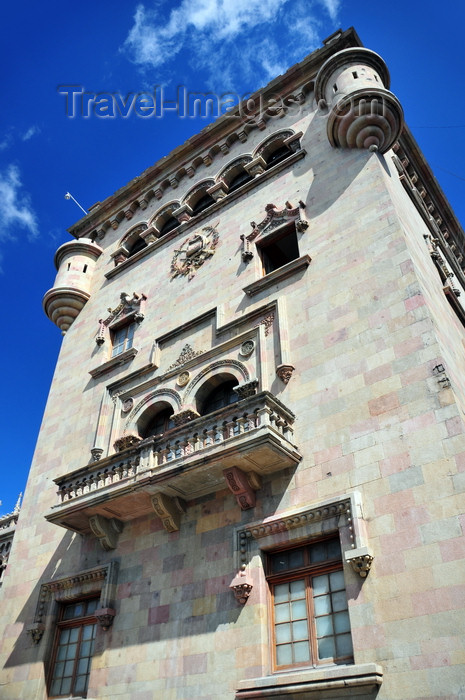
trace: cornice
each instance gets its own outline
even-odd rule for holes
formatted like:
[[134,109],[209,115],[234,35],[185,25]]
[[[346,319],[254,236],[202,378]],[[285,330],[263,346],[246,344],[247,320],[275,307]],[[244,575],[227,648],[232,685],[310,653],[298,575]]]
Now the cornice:
[[[219,118],[172,151],[112,195],[93,207],[89,213],[68,229],[69,233],[76,238],[88,236],[94,239],[100,229],[107,230],[115,221],[115,228],[123,218],[132,218],[134,212],[141,204],[138,199],[143,200],[141,208],[147,207],[148,201],[159,193],[160,199],[166,186],[177,187],[180,178],[186,175],[192,177],[198,164],[210,165],[214,158],[226,155],[231,145],[237,140],[245,142],[251,130],[266,128],[266,122],[263,118],[246,120],[242,117],[245,107],[243,102],[233,112]],[[306,95],[313,90],[313,80],[322,64],[334,53],[350,47],[361,46],[361,42],[354,28],[336,32],[323,42],[323,46],[310,54],[301,62],[294,65],[285,73],[254,93],[250,99],[267,98],[278,94],[284,99],[293,95],[299,101],[305,101]]]

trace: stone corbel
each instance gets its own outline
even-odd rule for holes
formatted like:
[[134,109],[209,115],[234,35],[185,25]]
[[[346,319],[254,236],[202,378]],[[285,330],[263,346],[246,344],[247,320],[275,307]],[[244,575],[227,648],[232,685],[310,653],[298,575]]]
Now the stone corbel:
[[161,518],[163,526],[167,532],[172,532],[179,531],[180,527],[180,517],[183,512],[185,512],[185,505],[181,498],[175,497],[173,498],[163,493],[159,492],[151,497],[152,506],[156,514]]
[[148,246],[149,245],[155,242],[158,238],[159,233],[156,228],[153,225],[148,228],[142,232],[140,233],[140,237],[144,239]]
[[27,632],[31,637],[34,644],[38,644],[42,637],[45,630],[45,625],[41,623],[35,623],[27,627]]
[[250,381],[240,385],[234,387],[234,392],[238,395],[240,400],[247,398],[256,394],[258,386],[258,379],[254,379]]
[[242,258],[243,262],[249,262],[254,256],[253,252],[250,248],[250,238],[242,233],[240,237],[242,242]]
[[227,486],[236,498],[238,504],[243,511],[254,507],[256,503],[256,492],[261,486],[260,477],[254,472],[250,472],[246,473],[236,466],[223,470]]
[[227,194],[229,189],[227,185],[221,180],[207,189],[207,194],[213,197],[214,201],[218,201],[224,198]]
[[176,427],[183,425],[199,417],[199,413],[192,409],[186,409],[176,414],[173,414],[171,417]]
[[253,582],[250,576],[247,575],[245,571],[245,566],[242,566],[241,570],[240,570],[231,583],[229,587],[233,590],[236,600],[242,605],[244,605],[249,597],[253,588]]
[[106,607],[104,608],[100,608],[96,610],[94,614],[103,630],[106,631],[112,626],[113,622],[116,612],[113,608]]
[[117,439],[113,444],[113,446],[116,452],[120,452],[137,444],[142,440],[139,436],[132,434],[127,434]]
[[295,369],[294,365],[288,364],[280,364],[276,369],[276,373],[279,378],[286,384],[288,384],[290,380]]
[[303,135],[302,131],[292,135],[283,140],[284,145],[285,145],[294,153],[301,150],[301,146],[300,141]]
[[244,169],[253,177],[259,175],[265,171],[266,167],[266,162],[262,156],[258,156],[248,162],[244,164]]
[[353,549],[345,553],[345,561],[350,564],[354,572],[360,575],[361,578],[366,578],[370,570],[374,558],[368,551],[368,547],[362,547],[357,549]]
[[102,548],[107,551],[115,549],[117,545],[118,536],[123,528],[123,523],[114,518],[108,519],[100,515],[94,515],[89,518],[89,525],[92,532],[100,541]]
[[192,208],[186,203],[181,206],[177,209],[172,211],[172,216],[178,220],[181,223],[189,221],[193,214]]
[[111,258],[112,257],[114,261],[115,267],[124,262],[129,258],[129,252],[124,246],[120,246],[115,252],[111,254]]

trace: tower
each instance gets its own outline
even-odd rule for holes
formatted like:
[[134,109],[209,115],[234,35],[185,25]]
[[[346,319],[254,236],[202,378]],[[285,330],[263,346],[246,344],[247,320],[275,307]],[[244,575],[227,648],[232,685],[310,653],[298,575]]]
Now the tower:
[[362,46],[353,28],[329,37],[320,48],[254,96],[256,110],[236,108],[97,206],[69,230],[75,240],[58,249],[56,283],[43,299],[46,313],[65,334],[1,592],[2,680],[5,700],[53,697],[119,698],[123,700],[376,697],[382,700],[460,696],[463,691],[463,427],[464,393],[463,232],[406,125],[382,58]]

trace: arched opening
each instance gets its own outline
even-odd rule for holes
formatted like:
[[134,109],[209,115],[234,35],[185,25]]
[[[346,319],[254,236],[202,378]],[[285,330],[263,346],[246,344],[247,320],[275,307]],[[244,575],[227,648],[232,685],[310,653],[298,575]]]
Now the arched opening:
[[234,389],[238,384],[238,380],[230,377],[218,384],[214,383],[213,380],[207,385],[200,398],[199,405],[201,415],[206,415],[225,407],[238,401],[238,396]]
[[137,426],[139,434],[143,439],[160,435],[175,427],[172,417],[174,412],[173,407],[166,402],[158,402],[147,409],[138,421]]
[[251,175],[242,167],[239,171],[231,180],[228,185],[229,189],[229,193],[230,193],[236,190],[240,187],[248,182],[253,179],[252,175]]
[[207,193],[204,190],[200,197],[192,207],[193,215],[196,215],[211,206],[215,201],[212,196]]
[[285,145],[281,143],[276,146],[275,148],[265,155],[265,159],[268,169],[281,162],[291,155],[292,151]]
[[174,216],[169,216],[164,222],[159,230],[159,238],[167,234],[179,226],[179,222]]
[[134,239],[130,238],[126,243],[125,246],[128,251],[129,257],[134,255],[141,250],[148,246],[144,239],[137,235]]

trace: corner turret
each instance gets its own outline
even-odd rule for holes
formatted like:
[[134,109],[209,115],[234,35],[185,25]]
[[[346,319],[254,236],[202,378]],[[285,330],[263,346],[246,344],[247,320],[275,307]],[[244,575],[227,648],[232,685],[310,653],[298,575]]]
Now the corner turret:
[[315,85],[315,97],[321,110],[329,109],[327,128],[327,133],[330,144],[334,147],[357,148],[366,148],[383,153],[390,149],[400,135],[403,127],[403,111],[399,101],[389,90],[390,84],[389,72],[382,58],[370,49],[355,47],[342,50],[330,57],[319,70]]
[[45,295],[43,301],[43,306],[48,318],[58,326],[64,335],[84,306],[90,297],[90,285],[96,261],[103,252],[101,248],[89,239],[84,238],[66,243],[59,248],[55,255],[55,265],[58,271],[54,285]]

